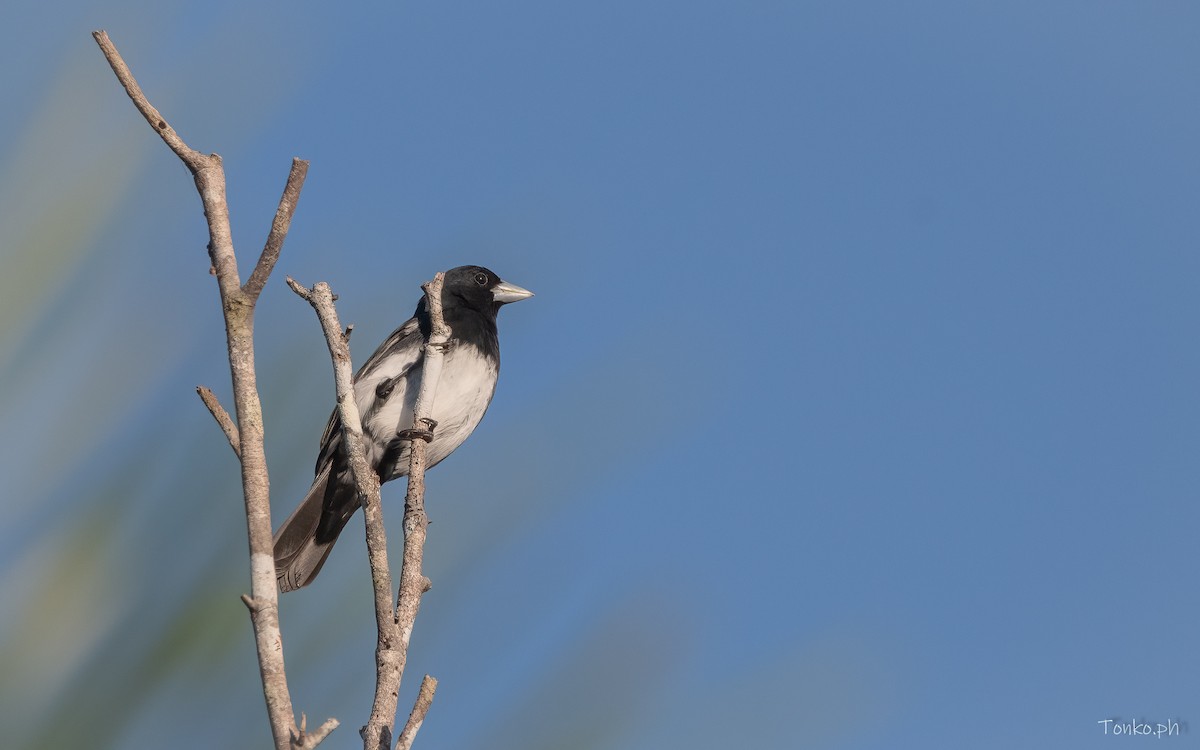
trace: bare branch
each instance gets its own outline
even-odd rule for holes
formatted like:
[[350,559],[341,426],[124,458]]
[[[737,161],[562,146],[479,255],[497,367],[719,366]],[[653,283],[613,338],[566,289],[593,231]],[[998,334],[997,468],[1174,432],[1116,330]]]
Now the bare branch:
[[[370,720],[360,733],[364,739],[364,747],[390,749],[403,654],[397,651],[400,636],[393,614],[392,582],[388,560],[386,532],[381,509],[379,478],[367,462],[363,441],[361,419],[353,393],[353,372],[348,343],[348,331],[344,334],[334,306],[334,296],[326,282],[318,282],[311,290],[287,277],[289,287],[312,305],[321,324],[333,361],[338,409],[350,469],[363,506],[369,560],[372,574],[378,635],[376,654],[376,691]],[[390,694],[390,720],[386,713]]]
[[164,117],[148,100],[126,64],[104,30],[92,34],[129,97],[151,127],[192,172],[203,206],[209,232],[209,257],[217,279],[225,321],[237,424],[236,441],[220,416],[223,412],[230,427],[234,424],[215,399],[204,399],[235,447],[241,464],[251,568],[251,595],[247,601],[254,630],[259,667],[274,743],[277,750],[289,750],[298,734],[286,678],[278,616],[278,594],[274,566],[268,475],[264,451],[262,410],[256,382],[253,340],[253,315],[256,298],[241,290],[231,232],[222,163],[217,154],[205,155],[189,147],[167,123]]
[[[376,690],[369,722],[360,731],[366,750],[390,750],[399,692],[413,627],[422,594],[430,587],[421,570],[427,523],[423,502],[426,442],[418,439],[411,441],[409,480],[404,519],[405,544],[399,598],[393,609],[391,578],[377,476],[366,461],[360,418],[353,394],[353,373],[348,344],[350,329],[342,330],[334,304],[334,295],[324,281],[309,289],[288,277],[287,282],[294,292],[310,303],[317,312],[334,364],[338,408],[349,465],[363,505],[369,556],[374,589],[378,638],[376,653]],[[442,311],[441,296],[444,274],[440,273],[424,287],[431,316],[431,335],[426,345],[421,383],[413,429],[427,431],[434,426],[430,413],[449,336]],[[405,730],[410,745],[431,702],[436,681],[427,677],[417,704]]]
[[126,93],[151,127],[180,158],[191,172],[201,197],[210,233],[209,251],[212,265],[220,287],[228,325],[230,304],[244,304],[245,298],[232,293],[239,283],[225,193],[225,180],[221,158],[215,154],[206,155],[189,147],[148,100],[130,70],[104,30],[98,30],[93,35]]
[[305,720],[302,713],[302,724],[300,734],[294,744],[295,750],[307,750],[310,748],[314,748],[318,745],[335,729],[341,724],[336,718],[327,719],[315,732],[310,733],[306,733],[304,728]]
[[[404,557],[396,615],[397,622],[401,629],[402,648],[406,654],[415,618],[419,608],[421,595],[429,588],[429,581],[422,575],[422,558],[428,520],[424,508],[424,478],[427,460],[427,441],[413,439],[410,443],[410,464],[405,502],[404,529],[405,534]],[[425,346],[421,384],[415,404],[414,430],[434,430],[435,424],[430,416],[437,389],[445,351],[449,345],[449,330],[443,318],[441,299],[444,274],[439,272],[432,281],[423,285],[431,319],[431,332]]]
[[396,750],[409,750],[431,706],[438,683],[436,679],[427,674],[424,678],[420,687],[419,693],[408,720],[397,741]]
[[153,129],[190,169],[193,173],[205,167],[210,157],[190,148],[168,124],[159,111],[149,102],[126,64],[104,30],[93,31],[93,35],[119,81],[136,107]]
[[[399,683],[402,678],[412,634],[422,595],[429,590],[431,583],[422,573],[423,551],[429,521],[424,509],[424,478],[427,461],[427,441],[419,439],[410,440],[410,458],[403,524],[404,535],[403,562],[395,619],[400,634],[398,674],[395,688],[391,692],[391,716],[395,714]],[[416,399],[413,430],[434,430],[435,424],[431,417],[445,352],[449,345],[449,329],[444,320],[441,301],[444,273],[438,272],[432,281],[423,286],[431,320],[430,336],[426,342],[422,368],[421,386]],[[413,727],[408,740],[410,744],[420,722]],[[428,697],[432,702],[432,688]]]
[[308,161],[294,158],[290,172],[274,218],[270,232],[257,264],[243,288],[243,292],[252,299],[257,299],[278,259],[300,196],[309,165]]
[[198,386],[196,390],[201,399],[225,434],[234,453],[240,458],[240,436],[237,427],[228,413],[222,406],[213,392],[205,386]]

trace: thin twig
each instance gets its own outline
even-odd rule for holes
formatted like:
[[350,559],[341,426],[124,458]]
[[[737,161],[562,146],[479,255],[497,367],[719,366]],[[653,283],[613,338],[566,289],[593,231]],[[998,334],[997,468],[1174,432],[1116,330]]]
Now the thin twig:
[[205,386],[198,386],[196,390],[199,396],[225,434],[235,455],[240,458],[240,436],[237,427],[228,413],[222,406],[213,392]]
[[[401,629],[402,649],[406,653],[422,594],[429,589],[429,582],[422,574],[422,558],[428,520],[424,507],[424,482],[427,459],[427,443],[423,440],[412,440],[410,444],[410,463],[405,503],[404,528],[405,535],[404,558],[396,615],[396,619]],[[441,299],[444,274],[439,272],[430,283],[423,285],[431,319],[431,333],[426,343],[422,368],[421,386],[415,404],[414,430],[432,430],[435,424],[430,415],[435,398],[446,348],[449,344],[449,329],[444,321]]]
[[[392,582],[387,552],[386,528],[383,522],[379,478],[367,462],[363,441],[361,419],[353,394],[353,373],[347,335],[339,322],[331,290],[324,281],[309,289],[288,277],[286,282],[294,292],[312,305],[321,324],[333,361],[337,401],[350,470],[363,507],[369,560],[372,574],[378,635],[376,654],[376,689],[370,721],[360,732],[364,740],[364,747],[390,749],[391,731],[396,711],[396,695],[403,656],[397,650],[400,636],[393,614]],[[389,692],[391,703],[390,720],[384,719]]]
[[410,750],[415,737],[421,726],[432,703],[438,682],[436,679],[427,674],[424,678],[420,687],[419,693],[406,725],[401,732],[397,741],[396,750]]
[[335,729],[341,724],[336,718],[330,718],[325,721],[317,730],[311,733],[306,733],[302,730],[300,736],[294,746],[296,750],[314,748],[318,745]]
[[[410,459],[403,525],[404,534],[403,563],[394,621],[400,630],[399,661],[395,687],[391,691],[391,715],[395,715],[399,686],[402,679],[415,621],[423,594],[429,590],[431,583],[422,573],[423,551],[429,521],[424,508],[424,478],[427,460],[427,442],[416,438],[410,441]],[[449,329],[444,320],[441,296],[445,274],[438,272],[432,281],[423,285],[431,322],[430,334],[425,344],[420,388],[415,402],[413,430],[432,430],[435,426],[431,413],[436,394],[445,352],[449,345]]]
[[[397,710],[398,694],[420,597],[430,587],[421,570],[427,520],[423,505],[426,441],[411,440],[409,480],[404,519],[405,544],[399,596],[393,608],[391,573],[387,557],[386,529],[383,523],[378,477],[367,462],[363,442],[361,420],[354,397],[352,367],[348,345],[349,329],[343,332],[334,305],[334,296],[326,283],[321,282],[309,289],[288,277],[287,284],[316,310],[330,351],[334,367],[338,407],[349,464],[363,506],[369,557],[374,588],[378,639],[376,653],[376,690],[369,722],[360,730],[365,750],[389,750]],[[444,274],[440,273],[424,287],[431,317],[431,335],[426,344],[420,389],[413,428],[427,430],[434,426],[429,416],[449,335],[442,311],[441,296]],[[428,690],[422,685],[422,695],[429,694],[423,708],[418,700],[418,720],[410,719],[411,730],[407,742],[411,743],[433,697],[434,680]]]
[[242,290],[252,299],[257,299],[278,259],[288,232],[308,170],[309,162],[295,157],[274,218],[270,232],[257,264]]
[[105,31],[92,32],[95,39],[131,101],[153,129],[192,172],[203,206],[209,232],[209,257],[217,279],[225,321],[238,432],[237,447],[241,465],[251,569],[251,614],[262,685],[276,750],[289,750],[297,734],[292,704],[286,678],[279,621],[269,501],[269,480],[264,451],[262,410],[256,382],[253,340],[253,316],[255,299],[241,289],[231,232],[222,160],[217,154],[205,155],[189,147],[167,123],[164,117],[149,101]]
[[93,35],[117,77],[136,107],[153,129],[190,169],[194,172],[206,166],[207,156],[190,148],[166,121],[159,111],[149,102],[126,64],[104,30],[97,30]]

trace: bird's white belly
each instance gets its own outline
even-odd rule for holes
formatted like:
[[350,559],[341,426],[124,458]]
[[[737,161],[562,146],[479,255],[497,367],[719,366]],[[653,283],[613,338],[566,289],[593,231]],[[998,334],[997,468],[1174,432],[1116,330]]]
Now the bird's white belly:
[[[493,395],[498,375],[497,368],[474,346],[456,340],[445,356],[431,413],[437,424],[434,430],[434,440],[429,444],[428,465],[434,466],[462,444],[479,423]],[[415,401],[420,388],[422,372],[412,371],[395,388],[382,408],[377,409],[364,424],[369,462],[377,466],[389,441],[396,433],[413,427]],[[356,389],[356,400],[364,415],[375,399],[375,382],[361,384],[362,390]],[[407,473],[408,462],[406,449],[397,466],[398,473]]]

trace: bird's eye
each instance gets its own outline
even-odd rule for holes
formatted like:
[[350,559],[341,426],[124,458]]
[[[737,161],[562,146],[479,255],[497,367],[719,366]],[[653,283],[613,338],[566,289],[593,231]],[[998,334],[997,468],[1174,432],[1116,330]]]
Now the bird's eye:
[[475,282],[481,286],[486,286],[488,282],[488,278],[487,274],[483,273],[477,273],[474,277]]

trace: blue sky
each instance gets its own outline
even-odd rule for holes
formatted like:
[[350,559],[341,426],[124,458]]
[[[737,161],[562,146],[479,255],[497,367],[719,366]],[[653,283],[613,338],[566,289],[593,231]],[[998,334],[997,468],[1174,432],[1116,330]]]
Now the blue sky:
[[[333,285],[358,363],[413,310],[421,282],[448,266],[480,262],[538,295],[501,313],[504,367],[493,408],[473,438],[430,475],[429,592],[417,624],[402,712],[425,671],[442,680],[420,747],[627,748],[699,747],[1102,746],[1104,718],[1184,723],[1177,745],[1195,745],[1199,605],[1194,590],[1200,363],[1195,344],[1200,106],[1195,5],[1181,2],[398,4],[390,8],[218,3],[194,10],[124,1],[6,7],[0,128],[0,418],[14,437],[0,461],[8,486],[0,496],[0,718],[19,747],[152,747],[169,731],[176,747],[261,747],[268,736],[241,593],[249,588],[236,463],[192,391],[204,383],[230,401],[223,333],[199,203],[186,171],[130,107],[88,34],[105,27],[153,101],[191,146],[225,157],[236,246],[246,274],[268,229],[292,156],[313,162],[284,256],[258,308],[257,337],[275,515],[281,521],[305,491],[333,389],[315,316],[283,284],[283,274]],[[370,707],[374,634],[363,542],[349,533],[314,586],[282,600],[285,651],[297,710],[343,720],[331,747],[353,746]],[[394,523],[404,490],[395,483],[383,495]]]

